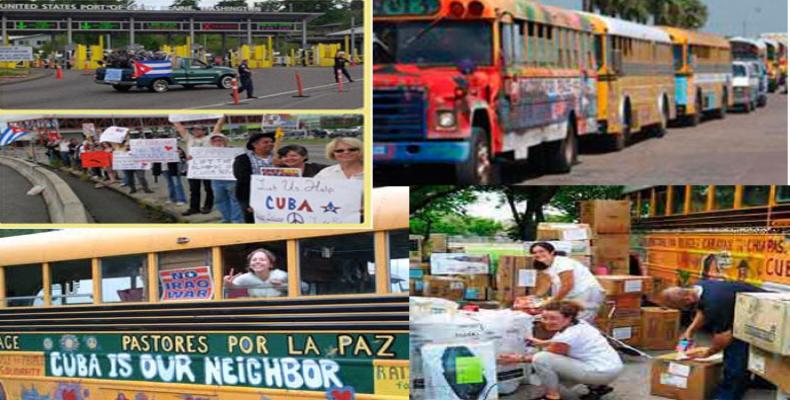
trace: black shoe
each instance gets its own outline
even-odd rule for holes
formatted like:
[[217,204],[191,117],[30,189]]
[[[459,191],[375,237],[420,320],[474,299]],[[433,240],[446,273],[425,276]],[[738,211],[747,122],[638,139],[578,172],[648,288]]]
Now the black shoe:
[[144,189],[144,192],[147,193],[153,193],[155,192],[149,189]]
[[580,400],[592,400],[599,399],[614,390],[612,387],[605,385],[588,385],[587,387],[589,391],[587,394],[580,396]]
[[129,194],[133,194],[137,192],[137,190],[131,190],[130,189]]
[[201,210],[197,210],[189,209],[181,214],[184,216],[189,216],[194,214],[198,214],[200,211]]
[[210,207],[203,207],[200,211],[201,213],[206,214],[210,213],[212,210],[212,208]]

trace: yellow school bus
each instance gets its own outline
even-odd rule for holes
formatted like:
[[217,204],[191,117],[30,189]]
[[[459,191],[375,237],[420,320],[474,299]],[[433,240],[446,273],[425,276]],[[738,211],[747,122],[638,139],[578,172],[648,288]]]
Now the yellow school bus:
[[632,202],[632,243],[641,263],[646,266],[649,274],[662,280],[663,284],[675,284],[687,274],[691,282],[701,279],[737,280],[774,290],[790,290],[790,242],[787,235],[790,231],[790,186],[663,186],[627,188],[626,195]]
[[673,66],[672,42],[668,33],[657,28],[594,14],[582,13],[591,20],[595,34],[595,54],[598,67],[598,125],[600,132],[609,135],[614,150],[620,150],[628,144],[631,132],[637,132],[649,126],[656,137],[664,136],[669,121],[675,118],[675,80]]
[[721,119],[725,116],[728,108],[733,105],[732,90],[732,60],[730,43],[727,39],[716,35],[697,32],[671,27],[660,27],[672,37],[674,66],[676,76],[675,83],[677,110],[677,117],[683,121],[686,125],[695,126],[701,122],[703,113],[711,112]]
[[[164,400],[404,399],[408,398],[408,188],[387,188],[374,191],[373,228],[288,230],[179,228],[69,229],[0,239],[0,399]],[[248,257],[262,247],[274,255],[274,265],[282,279],[265,287],[227,287],[224,278],[244,270]]]

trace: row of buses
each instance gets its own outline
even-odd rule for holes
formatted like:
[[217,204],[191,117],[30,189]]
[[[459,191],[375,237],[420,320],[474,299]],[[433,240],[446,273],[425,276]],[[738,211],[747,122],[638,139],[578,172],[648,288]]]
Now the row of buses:
[[675,28],[648,26],[594,14],[572,11],[522,0],[374,0],[374,156],[377,172],[386,171],[388,166],[424,166],[428,164],[452,166],[458,184],[490,184],[498,179],[500,164],[528,159],[531,166],[550,172],[568,172],[576,160],[579,138],[584,135],[597,135],[615,151],[626,147],[635,133],[645,130],[660,138],[671,121],[695,126],[706,113],[722,118],[733,104],[731,43],[723,37]]

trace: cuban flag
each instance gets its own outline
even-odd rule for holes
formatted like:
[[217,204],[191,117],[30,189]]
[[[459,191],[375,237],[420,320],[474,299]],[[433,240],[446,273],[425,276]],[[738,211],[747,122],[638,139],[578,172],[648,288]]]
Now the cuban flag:
[[135,72],[133,77],[136,78],[144,76],[153,78],[160,77],[168,77],[172,75],[172,60],[150,60],[148,61],[138,61],[134,63]]
[[16,127],[0,121],[0,147],[5,146],[31,133],[23,128]]

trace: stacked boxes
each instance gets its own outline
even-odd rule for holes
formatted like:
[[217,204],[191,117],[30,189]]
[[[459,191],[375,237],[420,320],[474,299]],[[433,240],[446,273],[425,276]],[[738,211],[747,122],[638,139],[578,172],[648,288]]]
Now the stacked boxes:
[[750,350],[748,366],[749,370],[775,384],[782,392],[790,392],[790,343],[790,293],[739,293],[736,298],[735,317],[733,327],[733,335],[737,338],[750,344]]
[[464,280],[458,277],[440,276],[427,276],[422,277],[424,282],[423,293],[425,297],[437,297],[455,301],[460,301],[464,299],[465,289]]
[[680,322],[680,312],[677,310],[658,307],[642,307],[641,344],[641,348],[647,350],[671,350],[675,348],[679,334]]
[[652,278],[645,276],[615,275],[596,276],[600,284],[606,293],[606,297],[595,322],[598,327],[609,335],[632,346],[639,346],[641,342],[642,328],[641,297],[643,293],[651,290]]
[[494,299],[509,307],[513,303],[515,298],[521,296],[525,296],[528,292],[530,287],[534,287],[537,276],[532,264],[533,260],[531,256],[499,256],[497,271],[495,278],[497,290]]
[[630,201],[600,200],[592,200],[580,202],[581,221],[590,226],[595,235],[595,239],[592,254],[592,266],[596,267],[605,266],[611,274],[629,274]]

